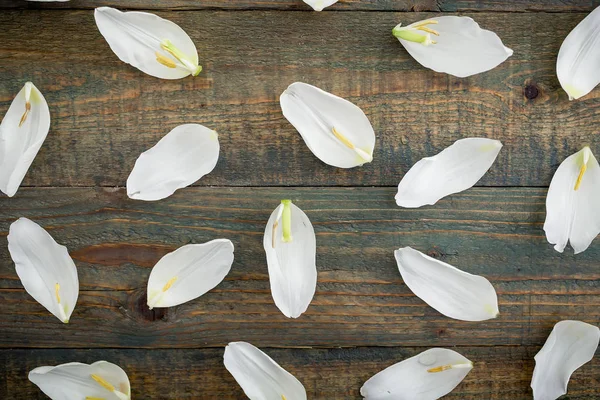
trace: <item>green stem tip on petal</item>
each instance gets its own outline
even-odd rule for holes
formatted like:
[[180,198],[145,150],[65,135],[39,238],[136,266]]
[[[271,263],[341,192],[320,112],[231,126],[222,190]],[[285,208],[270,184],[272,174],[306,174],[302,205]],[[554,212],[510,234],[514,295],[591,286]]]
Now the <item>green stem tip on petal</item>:
[[281,201],[282,206],[283,204],[282,220],[283,242],[292,242],[292,227],[291,222],[292,214],[291,210],[292,200],[285,199]]

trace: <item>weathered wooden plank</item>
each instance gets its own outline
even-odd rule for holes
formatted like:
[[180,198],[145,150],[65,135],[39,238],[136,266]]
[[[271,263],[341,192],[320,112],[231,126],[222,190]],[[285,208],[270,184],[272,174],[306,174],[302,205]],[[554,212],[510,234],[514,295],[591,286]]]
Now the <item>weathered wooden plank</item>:
[[[558,162],[587,143],[596,151],[600,143],[594,124],[600,109],[600,91],[595,91],[583,101],[569,102],[555,75],[555,60],[561,41],[585,14],[538,14],[532,31],[532,15],[499,13],[477,15],[482,26],[496,30],[516,55],[494,70],[464,80],[426,70],[413,61],[389,32],[398,21],[411,22],[433,14],[355,13],[219,12],[209,11],[160,13],[185,28],[196,41],[205,70],[200,77],[174,81],[156,80],[118,61],[96,29],[91,12],[57,11],[2,12],[0,19],[4,38],[0,47],[0,115],[6,111],[14,95],[28,79],[34,81],[48,99],[53,117],[51,133],[23,183],[29,186],[123,186],[137,156],[179,123],[200,122],[220,132],[221,158],[216,170],[197,184],[202,185],[388,186],[397,184],[405,171],[422,157],[434,154],[461,137],[486,136],[501,139],[505,146],[491,171],[481,180],[480,185],[547,186]],[[374,163],[350,170],[333,169],[316,159],[290,124],[282,116],[278,100],[280,93],[293,81],[307,81],[358,103],[370,117],[378,136]]]
[[[128,373],[132,387],[132,398],[159,399],[246,399],[242,391],[222,364],[223,348],[216,349],[152,350],[0,350],[0,373],[5,379],[0,384],[0,397],[15,400],[25,400],[48,399],[27,378],[28,372],[35,367],[75,361],[91,363],[102,359],[121,365]],[[343,349],[270,349],[262,349],[304,383],[309,399],[335,400],[362,399],[359,393],[360,387],[369,377],[390,365],[419,353],[426,348],[365,348]],[[460,385],[444,399],[478,400],[528,400],[533,397],[529,386],[535,362],[533,358],[540,347],[462,347],[454,348],[474,362],[474,368]],[[597,399],[597,378],[600,373],[600,361],[598,356],[573,374],[568,387],[568,399]]]
[[[496,0],[492,1],[470,0],[341,0],[327,11],[345,11],[349,10],[362,11],[368,10],[379,11],[431,11],[454,12],[499,11],[512,12],[542,11],[553,12],[588,12],[600,4],[599,0]],[[0,8],[32,8],[88,9],[103,6],[109,6],[132,9],[185,10],[220,9],[247,10],[311,10],[300,0],[160,0],[156,1],[134,0],[125,0],[117,2],[113,0],[73,0],[69,2],[49,3],[27,2],[23,0],[0,0]]]
[[[587,251],[575,257],[570,250],[560,255],[546,242],[543,230],[545,189],[474,189],[422,209],[399,209],[393,201],[394,188],[189,188],[163,201],[151,203],[128,200],[124,190],[94,189],[24,189],[20,197],[0,201],[0,347],[125,347],[158,348],[221,346],[231,340],[248,340],[262,346],[342,346],[539,345],[551,327],[560,319],[578,319],[600,325],[600,273],[597,262],[600,255],[600,241],[595,241]],[[272,303],[262,240],[266,220],[281,198],[291,198],[305,211],[313,223],[317,236],[319,281],[315,298],[307,313],[297,320],[286,319]],[[44,225],[57,241],[68,246],[79,269],[81,294],[70,324],[62,325],[23,290],[7,250],[6,236],[10,222],[24,215]],[[499,294],[501,316],[483,323],[466,323],[445,318],[413,295],[402,282],[392,252],[402,246],[414,247],[470,272],[488,277]],[[236,246],[234,267],[224,282],[202,298],[174,308],[150,312],[145,304],[145,288],[151,267],[167,252],[187,243],[199,243],[221,237],[230,238]]]

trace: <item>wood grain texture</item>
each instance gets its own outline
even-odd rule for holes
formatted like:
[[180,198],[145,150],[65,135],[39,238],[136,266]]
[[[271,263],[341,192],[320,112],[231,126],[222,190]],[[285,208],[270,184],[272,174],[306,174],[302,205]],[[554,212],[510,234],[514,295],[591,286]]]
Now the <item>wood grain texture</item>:
[[[8,11],[0,14],[3,35],[11,38],[0,45],[0,115],[6,111],[13,97],[27,80],[33,81],[49,101],[52,117],[51,132],[24,181],[25,186],[123,186],[136,158],[179,123],[200,122],[220,132],[221,158],[215,171],[201,180],[197,185],[258,186],[395,186],[410,166],[423,157],[433,155],[462,137],[483,136],[500,139],[505,145],[497,161],[479,184],[485,186],[547,186],[555,169],[562,160],[586,144],[596,151],[600,144],[594,123],[600,110],[600,91],[595,91],[581,101],[569,102],[555,75],[556,55],[563,38],[586,14],[535,14],[483,13],[476,16],[481,25],[497,32],[507,45],[515,50],[514,56],[494,70],[463,80],[423,69],[409,56],[390,32],[395,23],[420,20],[434,14],[361,12],[343,13],[294,13],[278,11],[227,12],[223,11],[168,12],[159,14],[181,25],[195,41],[205,69],[199,77],[174,81],[156,80],[119,61],[97,31],[91,11]],[[293,127],[282,117],[278,97],[294,81],[306,81],[353,101],[364,109],[378,134],[374,162],[357,169],[343,170],[329,167],[313,156]]]
[[[101,360],[117,363],[127,371],[132,387],[132,398],[160,400],[167,399],[245,399],[243,392],[225,368],[222,361],[223,349],[151,350],[0,350],[0,365],[6,365],[5,381],[0,383],[0,397],[13,400],[38,400],[47,399],[36,386],[27,380],[28,371],[38,366],[58,364],[75,361],[90,363]],[[379,371],[397,362],[422,352],[426,348],[365,348],[343,349],[282,349],[264,348],[263,350],[298,378],[306,388],[309,400],[337,400],[362,399],[359,393],[360,388],[366,380]],[[462,347],[453,348],[474,362],[474,368],[462,383],[443,399],[480,400],[529,400],[533,397],[529,386],[535,362],[533,358],[540,347]],[[597,399],[598,377],[600,373],[600,360],[596,358],[574,373],[569,383],[567,399]]]
[[[462,12],[493,11],[518,12],[538,11],[553,12],[589,12],[600,4],[600,0],[488,0],[484,1],[478,0],[342,0],[327,9],[328,12],[335,11],[417,11]],[[42,8],[87,9],[103,6],[109,6],[127,9],[174,10],[192,10],[215,9],[240,10],[294,10],[311,11],[311,8],[300,0],[156,0],[152,1],[144,0],[72,0],[68,2],[30,2],[23,0],[0,0],[0,8],[28,8],[33,9]]]
[[[561,319],[577,319],[600,325],[600,271],[597,261],[600,255],[600,241],[595,241],[587,251],[575,257],[570,249],[559,255],[546,241],[543,231],[545,189],[475,189],[443,200],[435,206],[418,209],[400,209],[394,204],[394,188],[191,188],[179,192],[167,200],[151,203],[128,200],[124,190],[96,189],[25,189],[14,199],[0,201],[0,347],[106,348],[178,348],[222,346],[232,340],[245,340],[264,347],[341,346],[366,346],[541,345],[553,325]],[[267,219],[281,198],[290,198],[309,215],[317,235],[318,288],[308,312],[296,320],[286,319],[272,303],[262,240]],[[61,324],[23,290],[5,245],[9,224],[22,215],[42,224],[59,243],[67,245],[78,267],[81,293],[69,325]],[[392,252],[402,246],[410,246],[474,274],[486,276],[498,291],[501,315],[496,319],[479,323],[469,323],[447,319],[414,296],[401,280]],[[222,284],[201,298],[173,308],[149,311],[145,303],[145,288],[150,270],[161,256],[186,243],[201,243],[221,236],[232,240],[236,248],[233,269]]]

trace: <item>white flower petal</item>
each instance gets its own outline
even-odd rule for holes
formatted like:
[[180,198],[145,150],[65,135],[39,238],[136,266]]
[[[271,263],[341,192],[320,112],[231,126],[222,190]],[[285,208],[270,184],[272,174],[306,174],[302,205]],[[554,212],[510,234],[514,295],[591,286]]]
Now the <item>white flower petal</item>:
[[600,38],[600,7],[598,7],[587,16],[571,31],[562,44],[558,54],[556,70],[558,78],[563,88],[569,96],[570,100],[577,99],[584,96],[593,90],[600,82],[600,49],[598,45]]
[[338,0],[303,0],[306,4],[310,5],[315,11],[321,11],[325,8],[330,6],[338,2]]
[[65,246],[57,244],[47,231],[32,221],[26,218],[21,218],[10,225],[8,240],[8,248],[11,256],[16,266],[16,271],[25,289],[33,298],[64,323],[68,323],[78,298],[79,286],[78,276],[76,267]]
[[327,164],[341,168],[352,168],[372,161],[375,142],[375,134],[370,122],[362,110],[357,106],[346,100],[308,84],[297,82],[290,85],[280,96],[280,103],[284,116],[296,129],[314,155]]
[[196,76],[200,73],[202,68],[198,65],[198,56],[196,48],[190,37],[176,24],[152,14],[143,12],[122,12],[116,9],[108,7],[100,7],[95,10],[95,18],[98,29],[120,60],[131,65],[152,76],[164,79],[176,79],[183,78],[191,74]]
[[469,189],[478,182],[493,164],[502,146],[500,141],[484,138],[468,138],[459,140],[435,156],[423,158],[410,169],[398,185],[398,191],[395,197],[397,205],[402,207],[413,208],[434,204],[443,197]]
[[229,272],[234,259],[234,247],[232,241],[225,239],[218,239],[202,244],[194,244],[186,245],[164,256],[153,268],[150,275],[147,288],[149,308],[160,307],[172,307],[189,301],[198,298],[221,283]]
[[600,232],[600,206],[598,202],[600,195],[600,166],[588,146],[570,156],[559,166],[552,179],[546,199],[546,209],[547,213],[544,228],[548,242],[555,245],[555,251],[562,252],[569,241],[574,250],[575,254],[582,252],[587,249],[593,240]]
[[375,375],[366,382],[361,389],[361,395],[368,400],[435,400],[449,393],[463,380],[473,367],[472,362],[455,351],[441,348],[434,348],[425,351],[415,356],[391,366]]
[[266,354],[251,344],[244,342],[234,342],[227,345],[224,354],[224,365],[241,387],[246,395],[251,400],[307,400],[306,390],[300,381],[284,369]]
[[53,366],[37,367],[29,373],[29,380],[35,384],[48,396],[53,400],[69,400],[93,398],[109,400],[130,400],[130,384],[126,373],[117,365],[104,361],[99,361],[90,365],[76,362]]
[[566,320],[556,324],[543,347],[535,357],[536,364],[531,384],[535,400],[553,400],[567,393],[567,385],[572,373],[593,358],[600,340],[600,331],[597,327],[583,322]]
[[50,115],[48,105],[42,94],[31,82],[27,82],[14,99],[0,125],[0,190],[10,197],[14,196],[48,134],[50,126]]
[[[420,21],[405,27],[399,25],[394,28],[393,33],[414,59],[424,66],[438,72],[446,73],[462,78],[490,70],[502,63],[513,54],[512,50],[504,46],[500,38],[493,32],[483,29],[470,17],[443,16]],[[433,29],[438,35],[426,32]]]
[[220,148],[217,133],[199,124],[184,124],[175,128],[165,136],[153,147],[140,155],[127,181],[127,192],[129,197],[133,199],[151,201],[163,199],[170,196],[177,190],[189,186],[214,169],[218,161]]
[[284,315],[290,318],[297,318],[307,310],[316,290],[317,275],[316,262],[316,239],[313,227],[306,214],[289,200],[282,200],[282,204],[273,211],[265,229],[263,244],[266,254],[272,295],[276,305]]
[[484,277],[470,274],[426,255],[409,247],[405,247],[395,251],[395,256],[399,270],[406,285],[420,298],[433,308],[451,318],[466,321],[481,321],[495,318],[499,313],[496,293],[490,282]]

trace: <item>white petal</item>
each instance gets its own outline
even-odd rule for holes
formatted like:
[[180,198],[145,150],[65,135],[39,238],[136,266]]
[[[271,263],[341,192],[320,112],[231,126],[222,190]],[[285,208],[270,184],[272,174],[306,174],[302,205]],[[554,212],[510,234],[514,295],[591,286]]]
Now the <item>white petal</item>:
[[153,268],[150,275],[147,288],[149,308],[158,307],[172,307],[196,299],[215,287],[224,279],[229,272],[234,259],[234,247],[232,241],[225,239],[218,239],[202,244],[194,244],[186,245],[164,256]]
[[199,124],[184,124],[175,128],[164,137],[153,147],[140,155],[127,181],[127,192],[129,197],[133,199],[151,201],[163,199],[170,196],[177,190],[189,186],[214,169],[218,161],[220,148],[217,133]]
[[[425,21],[437,21],[424,26],[437,31],[439,35],[432,35],[420,30],[414,30],[423,20],[405,27],[397,26],[393,32],[412,57],[422,65],[437,72],[447,73],[459,77],[466,77],[493,69],[513,54],[512,50],[504,46],[500,38],[493,32],[483,29],[472,19],[468,17],[445,16],[432,18]],[[407,30],[428,38],[425,44],[407,40],[400,38],[398,32]]]
[[[290,318],[296,318],[306,311],[316,291],[317,274],[316,263],[316,239],[313,227],[307,216],[303,211],[288,200],[283,200],[281,205],[272,213],[266,227],[263,242],[266,254],[272,295],[276,305],[284,315]],[[284,228],[291,217],[291,241],[287,241],[284,237]],[[286,214],[284,202],[289,202],[289,213]]]
[[314,155],[327,164],[341,168],[352,168],[372,161],[375,142],[375,135],[370,122],[362,110],[352,103],[346,100],[308,84],[297,82],[290,85],[280,96],[280,102],[283,113],[286,118],[298,131],[307,145]]
[[441,348],[434,348],[425,351],[415,356],[391,366],[375,375],[366,382],[361,389],[361,395],[368,400],[435,400],[449,393],[463,380],[473,367],[472,362],[455,351]]
[[[45,139],[49,131],[50,125],[50,115],[48,105],[42,94],[31,82],[27,82],[14,99],[0,125],[0,190],[10,197],[14,196]],[[26,104],[29,104],[29,111],[26,110]]]
[[224,365],[242,388],[249,399],[254,400],[303,400],[307,399],[306,391],[301,382],[284,369],[266,354],[251,344],[243,342],[233,342],[226,346],[224,356]]
[[130,384],[126,373],[117,365],[104,361],[99,361],[90,365],[76,362],[59,365],[54,367],[46,366],[36,368],[29,373],[29,380],[35,384],[48,396],[53,400],[77,400],[89,398],[95,398],[109,400],[130,400]]
[[306,4],[310,5],[315,11],[321,11],[325,8],[330,6],[338,2],[338,0],[303,0]]
[[[562,252],[569,241],[574,250],[575,254],[582,252],[587,249],[592,241],[600,232],[600,206],[598,202],[600,195],[600,166],[588,146],[580,151],[568,157],[558,168],[552,179],[546,199],[546,209],[547,213],[544,228],[548,242],[555,245],[555,250]],[[579,186],[575,191],[578,179],[584,165],[585,165]]]
[[10,225],[8,240],[8,248],[12,259],[16,266],[16,271],[25,289],[33,298],[64,323],[68,323],[78,298],[79,286],[78,276],[76,267],[65,246],[57,244],[47,231],[32,221],[26,218],[21,218]]
[[557,59],[557,75],[562,87],[567,93],[570,99],[577,99],[591,92],[600,82],[600,49],[598,45],[600,38],[600,7],[598,7],[585,18],[571,31],[562,44]]
[[152,76],[165,79],[176,79],[183,78],[191,74],[195,76],[200,73],[201,68],[198,64],[198,56],[196,48],[190,37],[176,24],[152,14],[143,12],[122,12],[116,9],[108,7],[100,7],[95,10],[95,18],[98,29],[120,60],[131,65]]
[[395,251],[395,256],[400,272],[405,283],[415,294],[429,305],[441,313],[451,318],[466,321],[481,321],[495,318],[499,312],[496,292],[490,282],[484,277],[470,274],[426,255],[409,247],[405,247]]
[[536,364],[531,384],[535,400],[553,400],[567,393],[567,385],[572,373],[593,358],[600,340],[600,330],[595,326],[578,321],[561,321],[555,325],[543,347],[535,357]]
[[493,164],[502,146],[500,141],[484,138],[465,138],[457,141],[452,145],[433,157],[426,157],[417,162],[406,174],[398,186],[398,191],[395,197],[397,205],[402,207],[413,208],[434,204],[443,197],[469,189],[478,182]]

